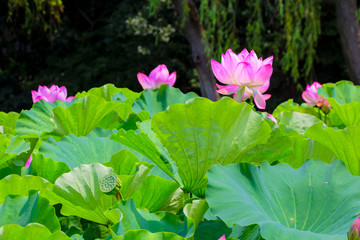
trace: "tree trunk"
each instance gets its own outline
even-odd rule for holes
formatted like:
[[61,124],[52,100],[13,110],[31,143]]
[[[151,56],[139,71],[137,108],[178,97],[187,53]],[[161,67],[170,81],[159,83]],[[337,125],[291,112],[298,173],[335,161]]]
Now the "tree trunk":
[[[200,21],[200,16],[197,8],[193,1],[194,0],[172,0],[174,7],[180,18],[185,24],[184,29],[186,37],[191,46],[192,52],[192,57],[199,75],[200,83],[200,88],[202,96],[214,101],[218,100],[219,96],[216,90],[216,81],[212,72],[210,65],[210,60],[205,52],[204,44],[205,40],[202,36],[204,30],[202,25]],[[186,15],[183,9],[189,10]]]
[[350,76],[351,80],[356,84],[360,84],[360,38],[359,23],[356,12],[357,10],[356,0],[336,0],[336,9],[337,27],[340,34],[341,38],[342,47],[345,58],[349,68]]

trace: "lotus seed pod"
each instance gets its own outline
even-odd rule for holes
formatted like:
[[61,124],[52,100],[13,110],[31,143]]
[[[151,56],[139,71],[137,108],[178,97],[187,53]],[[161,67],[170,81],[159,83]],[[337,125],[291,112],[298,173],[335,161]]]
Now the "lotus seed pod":
[[108,195],[119,195],[120,193],[121,186],[121,182],[117,175],[113,173],[111,173],[102,178],[100,184],[100,190],[104,193]]

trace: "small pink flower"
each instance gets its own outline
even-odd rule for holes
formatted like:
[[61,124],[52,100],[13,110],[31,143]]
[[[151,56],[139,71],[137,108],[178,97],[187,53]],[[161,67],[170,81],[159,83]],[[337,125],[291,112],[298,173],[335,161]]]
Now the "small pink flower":
[[217,240],[226,240],[225,235],[224,235]]
[[60,100],[64,102],[70,102],[75,98],[74,96],[70,97],[67,98],[67,90],[65,86],[60,87],[60,88],[56,85],[52,85],[49,90],[49,88],[45,86],[40,86],[38,87],[38,91],[31,91],[32,95],[32,98],[34,103],[38,101],[43,100],[46,102],[53,102],[56,100]]
[[139,82],[143,88],[144,89],[148,89],[152,90],[160,87],[160,85],[164,84],[168,84],[172,87],[175,83],[176,79],[176,72],[174,72],[169,75],[169,72],[166,66],[167,65],[161,64],[154,69],[150,72],[149,76],[139,72],[137,76]]
[[269,119],[276,123],[277,125],[277,120],[276,119],[272,114],[268,114],[267,120],[268,119]]
[[27,161],[24,166],[27,167],[29,167],[30,163],[31,165],[32,160],[32,156],[30,155],[29,159]]
[[358,217],[352,224],[348,233],[347,234],[348,240],[360,240],[360,217]]
[[321,107],[330,108],[330,105],[327,100],[323,97],[319,95],[318,96],[317,89],[323,86],[320,83],[316,82],[314,82],[311,86],[307,85],[306,90],[302,93],[302,97],[308,105],[312,106],[312,107],[316,105],[316,106]]
[[220,82],[227,85],[225,86],[217,85],[218,89],[217,92],[226,95],[234,94],[233,96],[236,101],[240,102],[252,96],[254,97],[254,102],[259,109],[265,109],[266,105],[265,100],[269,99],[272,95],[268,94],[262,94],[269,88],[270,82],[270,78],[272,74],[273,68],[272,69],[273,56],[269,57],[266,59],[258,58],[256,54],[253,50],[249,53],[245,48],[241,53],[237,55],[229,48],[226,53],[221,55],[221,64],[214,60],[211,60],[211,64],[214,75]]

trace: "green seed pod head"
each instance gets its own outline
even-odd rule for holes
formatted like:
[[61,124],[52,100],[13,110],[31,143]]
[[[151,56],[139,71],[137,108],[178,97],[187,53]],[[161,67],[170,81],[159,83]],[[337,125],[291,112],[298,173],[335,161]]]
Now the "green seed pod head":
[[121,182],[117,175],[113,173],[111,173],[102,178],[100,184],[100,190],[104,193],[108,195],[116,195],[120,192],[121,186]]

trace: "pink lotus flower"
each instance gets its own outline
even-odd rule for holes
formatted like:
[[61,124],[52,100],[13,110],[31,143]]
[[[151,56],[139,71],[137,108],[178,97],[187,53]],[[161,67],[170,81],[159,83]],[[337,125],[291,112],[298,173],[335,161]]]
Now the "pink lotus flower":
[[225,235],[224,235],[217,240],[226,240]]
[[169,75],[169,72],[166,66],[167,65],[161,64],[154,69],[150,72],[149,76],[139,72],[137,76],[139,82],[143,88],[144,89],[148,89],[152,90],[160,87],[160,85],[164,84],[168,84],[172,87],[174,84],[176,80],[176,72],[174,72]]
[[258,58],[256,54],[253,50],[249,53],[245,48],[241,53],[237,55],[229,48],[226,53],[221,55],[221,64],[214,60],[211,60],[211,64],[214,75],[220,82],[227,85],[225,86],[217,85],[218,89],[217,92],[226,95],[234,94],[233,96],[236,101],[240,102],[252,96],[256,105],[259,109],[265,109],[266,105],[265,99],[266,100],[272,96],[269,94],[262,94],[269,88],[270,82],[270,78],[272,74],[273,68],[272,69],[273,56],[269,57],[266,59]]
[[308,105],[312,106],[312,107],[316,105],[316,106],[321,107],[321,109],[325,112],[329,110],[330,110],[330,105],[327,100],[323,97],[319,95],[318,96],[317,89],[323,86],[320,83],[316,82],[314,82],[311,86],[307,85],[306,90],[302,93],[302,97]]
[[29,159],[27,161],[24,166],[27,167],[29,167],[30,163],[31,165],[32,160],[32,156],[30,155]]
[[277,125],[277,120],[276,119],[272,114],[268,114],[267,120],[268,119],[269,119],[276,123]]
[[70,102],[75,98],[74,96],[66,98],[67,96],[67,90],[65,86],[60,87],[60,88],[56,85],[52,85],[49,90],[49,88],[45,86],[40,86],[38,87],[38,91],[31,91],[32,95],[32,98],[34,103],[38,101],[43,100],[46,102],[53,102],[56,100],[60,100],[64,102]]
[[352,224],[348,233],[347,234],[348,240],[360,240],[360,217],[356,219]]

